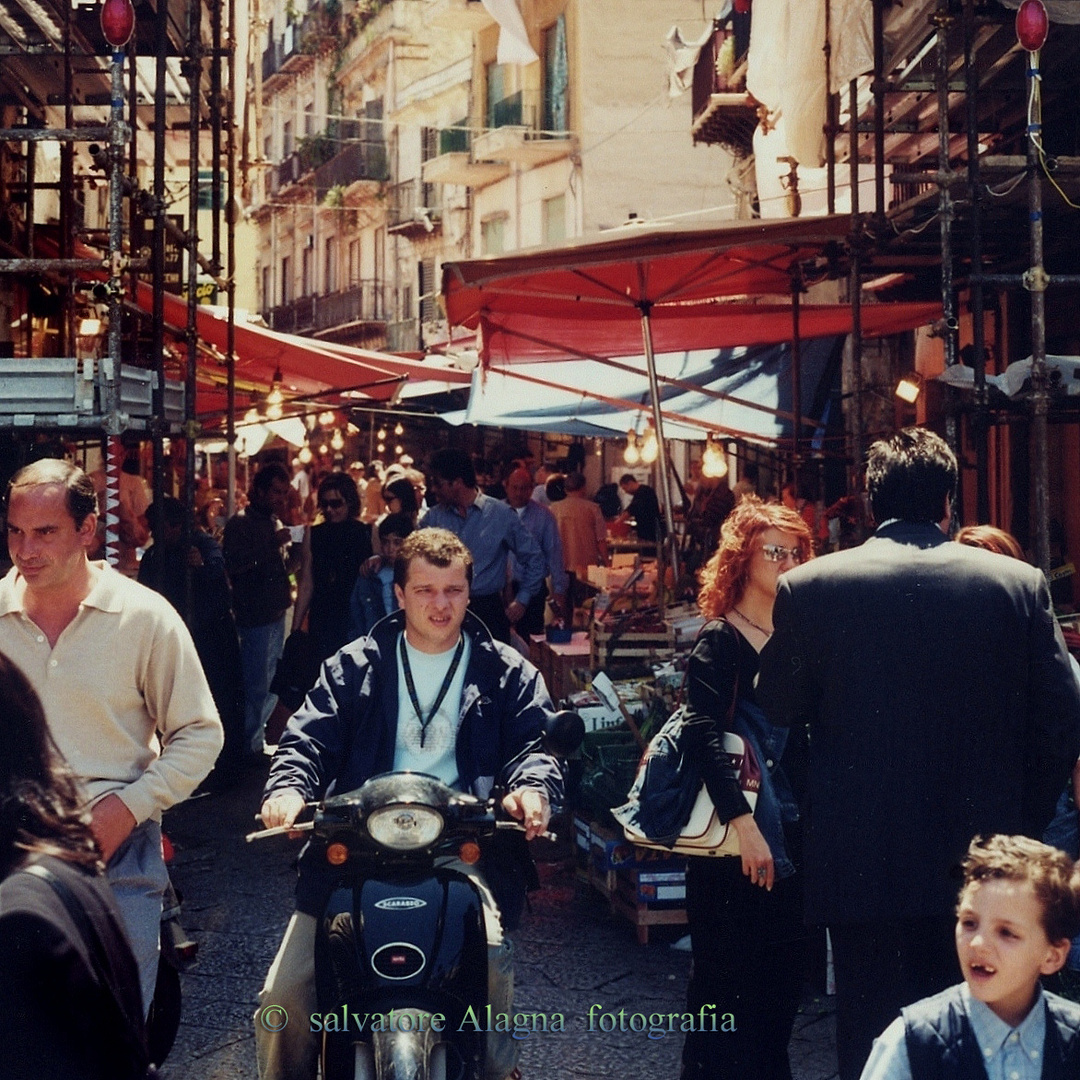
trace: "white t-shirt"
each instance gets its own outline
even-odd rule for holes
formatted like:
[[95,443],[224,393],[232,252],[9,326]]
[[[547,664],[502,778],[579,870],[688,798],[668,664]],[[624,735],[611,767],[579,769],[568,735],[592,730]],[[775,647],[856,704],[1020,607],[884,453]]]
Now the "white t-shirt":
[[[461,658],[454,676],[438,710],[423,729],[407,687],[399,643],[395,649],[398,672],[399,706],[394,763],[394,770],[411,770],[434,775],[450,786],[457,787],[459,780],[455,749],[460,719],[460,704],[471,648],[470,639],[465,635]],[[443,653],[430,654],[419,651],[404,641],[418,701],[425,719],[429,715],[452,663],[457,646]]]

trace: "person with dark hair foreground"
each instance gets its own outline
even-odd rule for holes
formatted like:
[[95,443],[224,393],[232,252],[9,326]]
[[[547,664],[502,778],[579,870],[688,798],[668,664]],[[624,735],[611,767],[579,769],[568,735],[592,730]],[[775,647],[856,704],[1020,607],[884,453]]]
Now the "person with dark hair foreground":
[[108,885],[76,780],[63,762],[48,732],[40,700],[21,671],[0,653],[0,993],[0,1015],[5,1019],[0,1044],[0,1073],[8,1080],[135,1080],[144,1076],[148,1062],[138,969]]
[[[698,604],[708,622],[700,632],[689,660],[686,685],[686,750],[699,767],[720,820],[730,823],[739,837],[741,857],[688,859],[686,903],[694,963],[688,990],[688,1012],[711,1006],[735,1014],[735,1031],[688,1033],[683,1052],[682,1080],[791,1080],[788,1046],[805,974],[805,935],[801,915],[801,882],[795,877],[801,846],[796,798],[801,791],[806,762],[803,733],[775,727],[766,720],[754,697],[759,652],[771,634],[773,603],[780,575],[811,557],[811,533],[800,517],[786,508],[747,496],[724,522],[719,548],[703,569]],[[757,806],[753,814],[732,773],[721,741],[725,730],[733,730],[751,743],[763,771]]]
[[878,531],[863,546],[823,556],[782,576],[774,610],[775,633],[762,652],[757,698],[774,724],[808,729],[812,747],[805,830],[806,919],[831,931],[837,990],[837,1038],[841,1080],[857,1080],[875,1037],[905,1005],[954,984],[959,974],[952,945],[955,887],[952,872],[974,834],[994,833],[1041,835],[1080,750],[1080,696],[1042,573],[1022,562],[948,540],[957,459],[943,439],[928,430],[913,427],[871,446],[866,483]]

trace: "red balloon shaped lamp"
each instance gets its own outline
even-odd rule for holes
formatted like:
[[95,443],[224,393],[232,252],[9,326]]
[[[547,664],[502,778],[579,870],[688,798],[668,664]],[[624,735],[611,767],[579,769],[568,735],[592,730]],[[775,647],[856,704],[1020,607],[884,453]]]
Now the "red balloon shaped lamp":
[[132,0],[105,0],[100,13],[100,23],[103,34],[109,45],[116,49],[122,48],[129,40],[134,29],[135,17]]
[[1049,22],[1045,6],[1041,0],[1023,0],[1017,12],[1015,24],[1018,41],[1026,51],[1035,52],[1041,49],[1048,35]]

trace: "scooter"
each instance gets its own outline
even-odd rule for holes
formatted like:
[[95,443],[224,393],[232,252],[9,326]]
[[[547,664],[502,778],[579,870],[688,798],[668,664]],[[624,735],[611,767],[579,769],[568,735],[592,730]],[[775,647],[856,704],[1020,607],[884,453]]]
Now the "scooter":
[[[323,801],[309,826],[338,874],[316,928],[315,962],[318,1014],[311,1017],[313,1028],[322,1032],[322,1075],[325,1080],[482,1080],[488,1029],[488,958],[482,899],[475,883],[461,869],[443,864],[447,855],[469,866],[479,861],[482,846],[500,829],[521,827],[496,817],[497,798],[482,800],[455,790],[425,773],[397,772],[374,776],[358,789]],[[548,722],[544,749],[561,758],[574,753],[583,738],[584,725],[576,713],[558,713]]]

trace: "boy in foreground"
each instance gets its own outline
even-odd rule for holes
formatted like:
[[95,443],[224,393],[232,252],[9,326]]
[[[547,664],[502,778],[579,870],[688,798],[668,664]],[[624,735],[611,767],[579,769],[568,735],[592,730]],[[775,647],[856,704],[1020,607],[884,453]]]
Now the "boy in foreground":
[[997,835],[973,840],[964,863],[964,882],[957,907],[956,948],[965,982],[907,1007],[876,1041],[860,1080],[1059,1080],[1080,1077],[1080,1006],[1041,989],[1040,977],[1057,972],[1065,962],[1072,938],[1080,931],[1080,870],[1065,853],[1026,837]]

